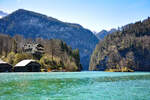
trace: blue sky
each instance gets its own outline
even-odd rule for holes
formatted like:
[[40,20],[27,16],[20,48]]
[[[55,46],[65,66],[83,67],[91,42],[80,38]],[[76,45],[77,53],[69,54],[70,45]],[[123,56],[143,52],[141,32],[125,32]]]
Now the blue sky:
[[93,31],[100,31],[104,29],[108,30],[112,28],[116,28],[120,26],[126,25],[126,24],[145,19],[149,16],[150,16],[150,0],[0,0],[0,10],[2,10],[11,13],[11,12],[21,8],[41,13],[58,19],[65,22],[77,23],[80,24],[84,27],[89,29]]

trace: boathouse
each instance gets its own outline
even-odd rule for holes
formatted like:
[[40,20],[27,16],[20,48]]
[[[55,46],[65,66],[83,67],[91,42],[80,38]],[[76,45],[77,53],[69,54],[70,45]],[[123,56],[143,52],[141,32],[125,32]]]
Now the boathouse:
[[15,65],[14,68],[14,72],[40,72],[40,67],[41,65],[37,62],[34,60],[22,60],[22,61]]
[[5,62],[0,59],[0,72],[11,72],[12,68],[12,66],[6,62]]

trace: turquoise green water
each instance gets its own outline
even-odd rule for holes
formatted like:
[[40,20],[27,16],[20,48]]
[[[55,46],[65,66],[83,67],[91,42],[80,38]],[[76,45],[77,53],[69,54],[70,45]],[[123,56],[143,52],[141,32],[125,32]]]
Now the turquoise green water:
[[51,73],[0,73],[0,100],[150,100],[150,73],[141,72],[127,73],[123,73],[99,72],[53,72]]

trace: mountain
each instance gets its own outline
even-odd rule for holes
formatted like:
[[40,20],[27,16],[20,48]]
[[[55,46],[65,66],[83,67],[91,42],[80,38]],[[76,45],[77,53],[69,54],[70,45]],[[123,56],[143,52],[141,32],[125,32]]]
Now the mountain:
[[0,10],[0,18],[1,18],[8,15],[8,14]]
[[106,37],[107,35],[117,31],[116,29],[111,29],[110,31],[104,30],[103,30],[96,34],[96,37],[100,40],[104,39],[105,35]]
[[13,36],[16,34],[18,34],[22,35],[26,38],[36,38],[40,37],[46,39],[59,39],[64,41],[65,42],[74,49],[79,48],[81,60],[81,64],[83,65],[83,69],[86,70],[88,70],[88,66],[90,58],[90,54],[91,55],[93,50],[98,42],[98,40],[96,36],[89,30],[84,28],[80,25],[79,24],[69,23],[63,22],[51,17],[30,11],[24,10],[25,9],[20,9],[1,19],[0,20],[0,32],[3,33]]
[[141,22],[142,21],[139,21],[133,24],[129,24],[123,27],[119,30],[118,31],[108,35],[106,38],[98,43],[91,57],[89,70],[96,70],[115,71],[150,71],[150,18],[149,18],[145,20]]

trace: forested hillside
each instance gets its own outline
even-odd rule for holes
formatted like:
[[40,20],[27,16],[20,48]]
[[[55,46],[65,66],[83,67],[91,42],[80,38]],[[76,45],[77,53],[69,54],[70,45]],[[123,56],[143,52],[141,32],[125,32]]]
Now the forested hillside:
[[[0,34],[0,58],[9,63],[10,64],[14,65],[21,61],[21,60],[28,59],[34,59],[38,61],[41,65],[41,69],[48,71],[54,70],[55,71],[79,71],[83,68],[82,67],[80,63],[80,58],[79,51],[78,49],[74,50],[70,47],[64,42],[60,40],[52,39],[48,40],[44,40],[40,38],[32,39],[26,39],[22,36],[18,35],[13,36],[15,37],[11,37],[9,36],[4,34]],[[28,53],[24,51],[24,46],[28,44],[41,44],[44,49],[42,53],[37,53],[38,51],[34,52],[36,53],[28,52]]]
[[89,30],[84,28],[80,25],[79,24],[69,23],[63,22],[51,17],[30,11],[22,9],[20,9],[16,11],[1,19],[0,20],[0,32],[11,36],[15,36],[17,34],[23,35],[26,38],[33,38],[31,39],[40,38],[38,37],[45,39],[58,39],[62,40],[72,47],[73,49],[77,49],[78,48],[80,50],[81,62],[83,66],[83,69],[88,70],[88,66],[90,58],[91,55],[93,50],[98,42],[98,40],[96,36]]
[[116,71],[150,71],[150,18],[149,18],[145,20],[141,22],[142,21],[137,22],[133,24],[129,24],[121,28],[121,29],[114,33],[109,35],[101,41],[97,45],[91,57],[90,65],[89,70],[97,70]]

